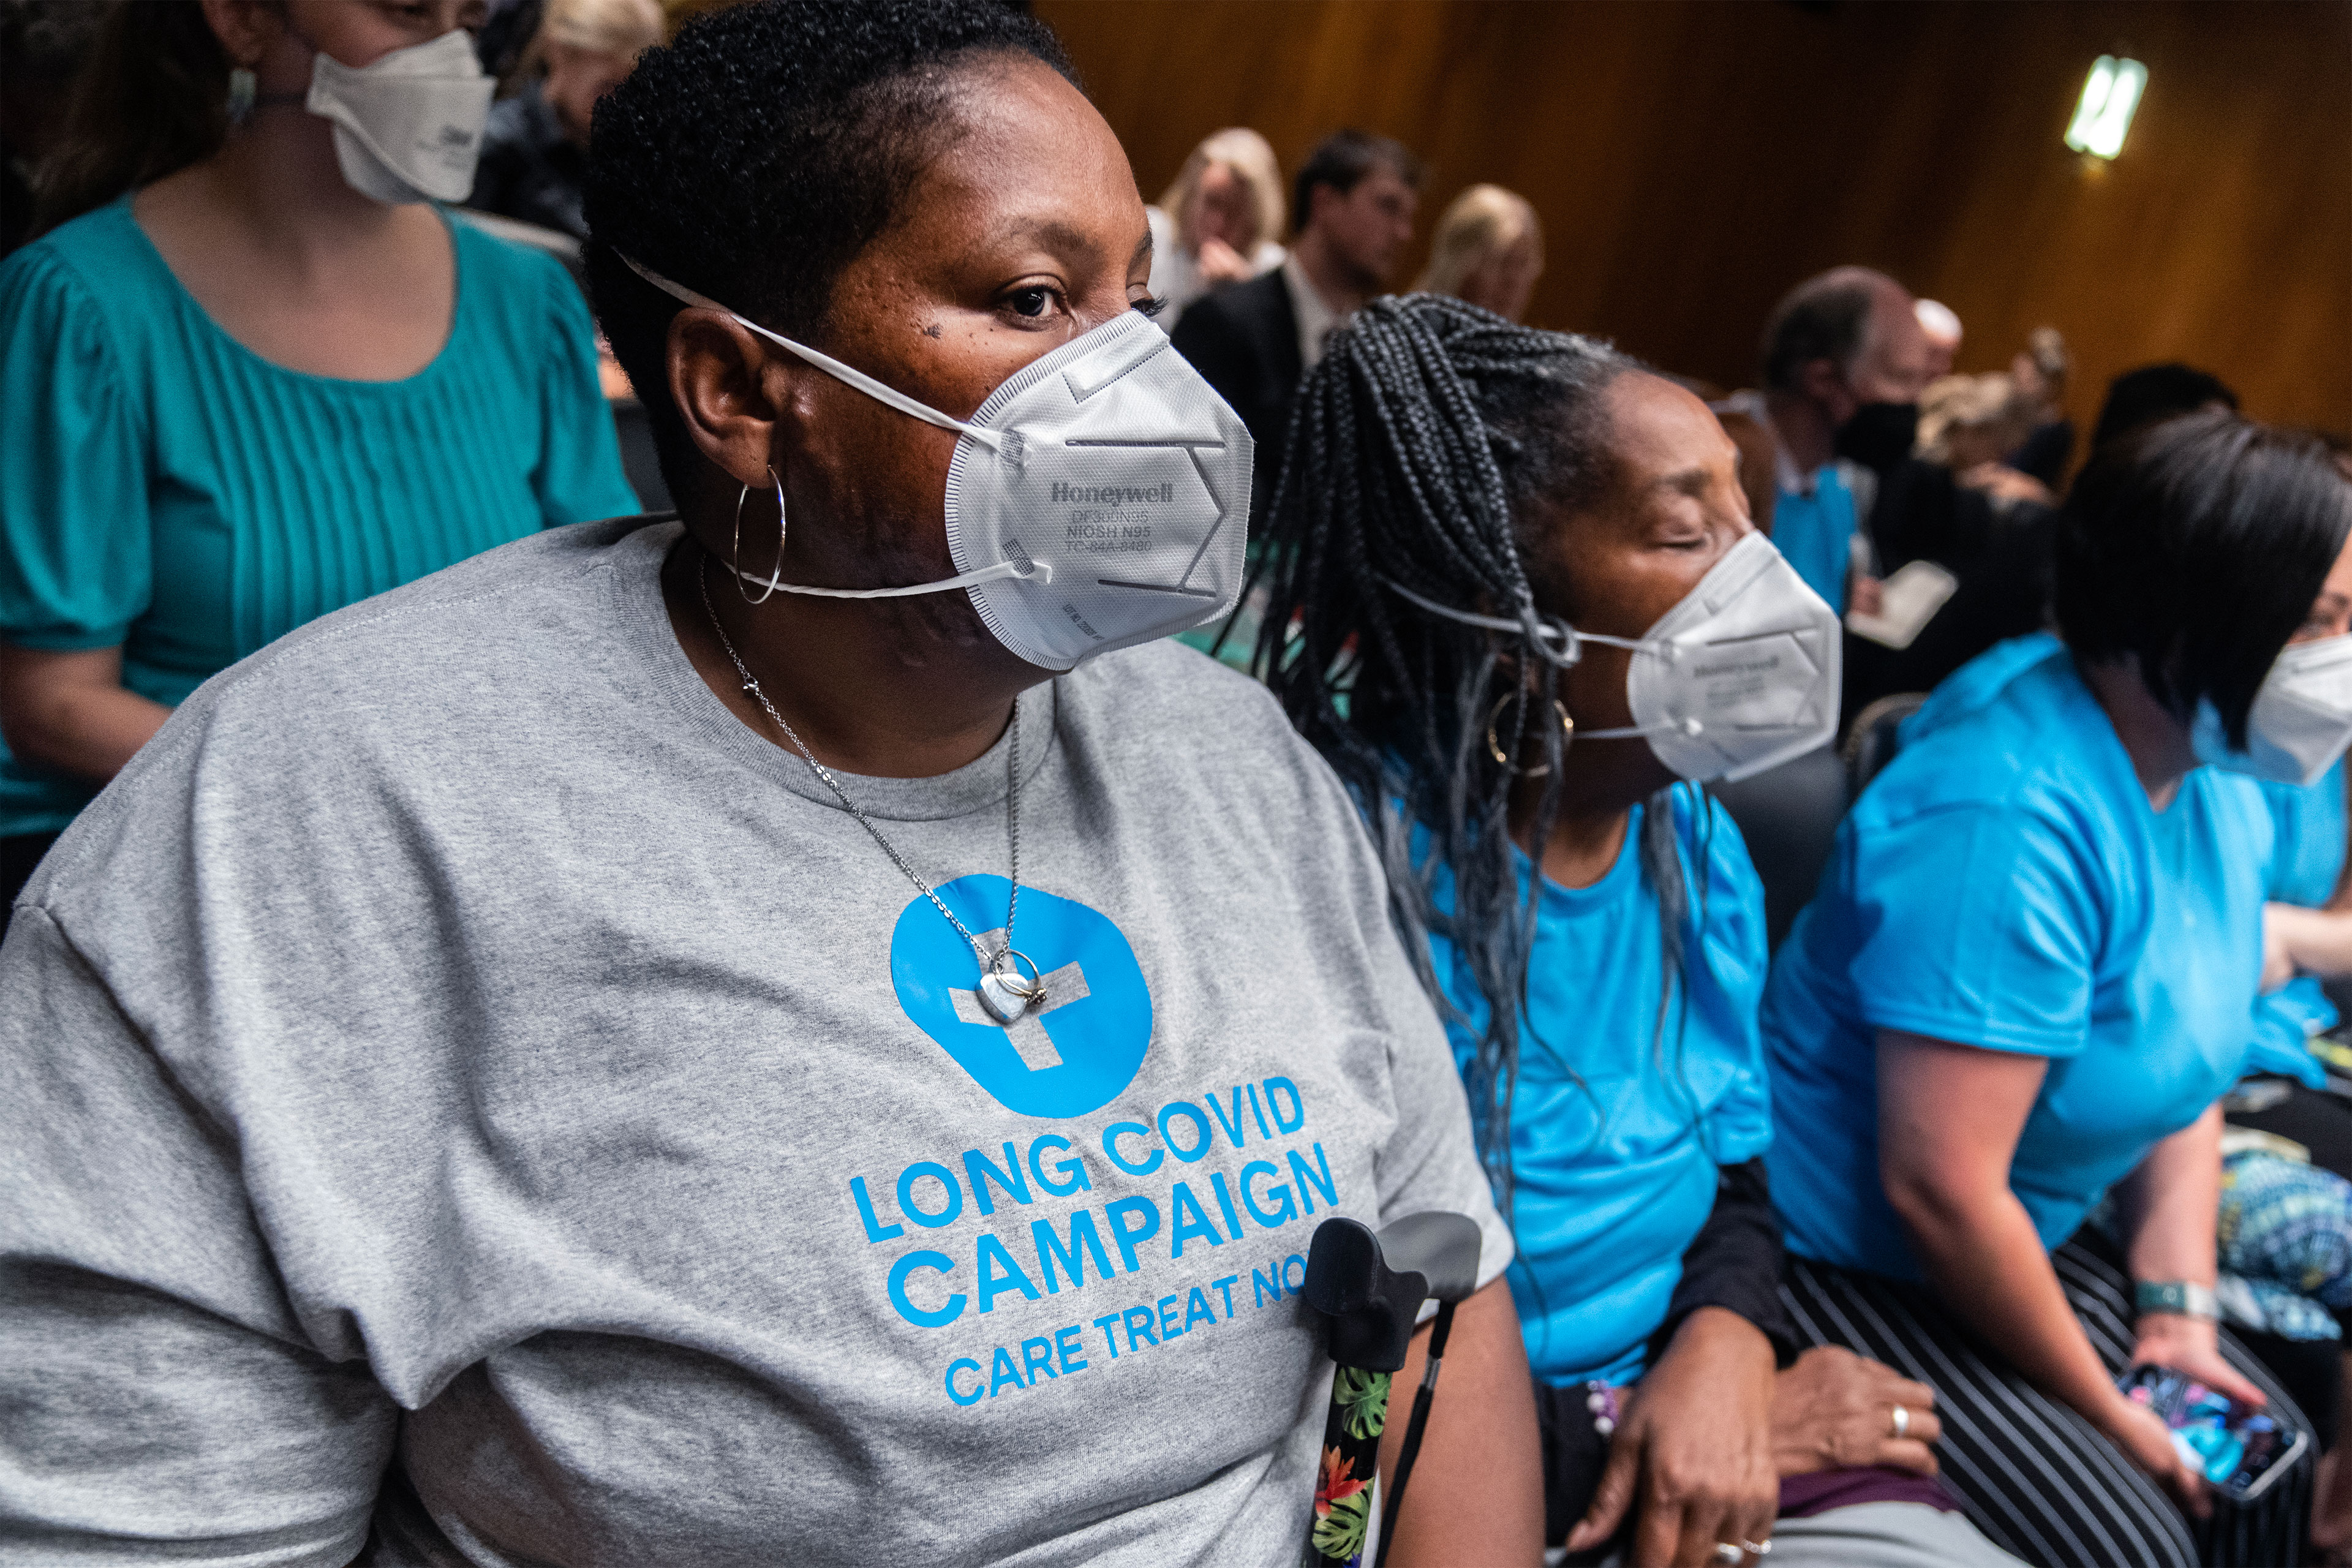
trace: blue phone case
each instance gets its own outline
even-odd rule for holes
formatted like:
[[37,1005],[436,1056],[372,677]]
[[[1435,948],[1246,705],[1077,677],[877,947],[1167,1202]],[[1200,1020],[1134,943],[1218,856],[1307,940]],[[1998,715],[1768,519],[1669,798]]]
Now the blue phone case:
[[2289,1469],[2309,1444],[2308,1432],[2288,1430],[2266,1412],[2237,1401],[2174,1369],[2150,1364],[2133,1368],[2118,1384],[2125,1394],[2163,1418],[2183,1457],[2223,1497],[2239,1503],[2252,1500]]

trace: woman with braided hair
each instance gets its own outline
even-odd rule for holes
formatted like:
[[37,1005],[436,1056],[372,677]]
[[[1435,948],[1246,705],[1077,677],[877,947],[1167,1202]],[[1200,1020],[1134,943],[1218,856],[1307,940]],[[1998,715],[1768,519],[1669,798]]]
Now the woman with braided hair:
[[[1759,1162],[1771,1129],[1755,1015],[1766,968],[1760,886],[1734,825],[1690,780],[1750,773],[1826,739],[1836,694],[1836,622],[1750,523],[1733,445],[1698,399],[1611,349],[1579,337],[1528,330],[1458,300],[1422,295],[1376,301],[1338,335],[1301,392],[1266,547],[1275,579],[1258,659],[1295,724],[1334,765],[1370,822],[1407,947],[1448,1022],[1490,1173],[1518,1243],[1511,1274],[1546,1428],[1547,1541],[1576,1562],[1693,1564],[1743,1562],[2003,1563],[1935,1487],[1933,1393],[1845,1352],[1816,1352],[1778,1377],[1795,1343],[1778,1290],[1780,1252]],[[1908,1408],[1907,1431],[1889,1433],[1886,1411]]]

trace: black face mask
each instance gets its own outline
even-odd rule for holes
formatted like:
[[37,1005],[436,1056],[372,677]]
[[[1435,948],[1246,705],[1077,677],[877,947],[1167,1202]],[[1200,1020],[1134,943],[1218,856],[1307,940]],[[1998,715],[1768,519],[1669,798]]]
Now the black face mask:
[[1834,436],[1834,454],[1874,470],[1885,473],[1910,458],[1916,442],[1918,411],[1916,404],[1881,403],[1863,404]]

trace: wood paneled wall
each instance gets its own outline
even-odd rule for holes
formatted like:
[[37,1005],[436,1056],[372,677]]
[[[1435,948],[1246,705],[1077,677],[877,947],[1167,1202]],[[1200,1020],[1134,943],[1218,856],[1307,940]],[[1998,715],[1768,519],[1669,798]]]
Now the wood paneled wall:
[[[1960,369],[2001,369],[2032,327],[2058,325],[2076,354],[2069,411],[2086,432],[2109,376],[2140,363],[2181,358],[2222,374],[2257,416],[2352,430],[2352,0],[1037,0],[1035,11],[1059,30],[1152,199],[1201,136],[1227,123],[1256,126],[1290,169],[1326,131],[1353,123],[1400,138],[1431,160],[1423,231],[1461,187],[1491,179],[1529,196],[1547,224],[1549,260],[1529,319],[1605,336],[1664,367],[1732,385],[1752,381],[1757,334],[1773,300],[1796,280],[1841,261],[1875,265],[1959,311],[1969,330]],[[2148,64],[2150,84],[2121,158],[2106,165],[2067,153],[2061,139],[2091,60],[2123,50]]]

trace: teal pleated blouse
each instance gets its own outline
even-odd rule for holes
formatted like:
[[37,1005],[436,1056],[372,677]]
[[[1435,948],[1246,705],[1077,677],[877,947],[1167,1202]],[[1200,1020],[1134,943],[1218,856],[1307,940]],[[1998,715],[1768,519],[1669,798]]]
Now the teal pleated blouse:
[[[184,289],[133,218],[128,197],[62,226],[0,264],[0,642],[47,652],[122,647],[125,688],[176,706],[207,678],[303,623],[544,527],[637,511],[621,467],[613,422],[597,384],[592,323],[578,290],[557,262],[452,222],[457,282],[452,331],[438,355],[415,375],[393,383],[341,380],[292,372],[264,360],[224,332]],[[0,836],[58,831],[97,791],[93,784],[0,753]]]

